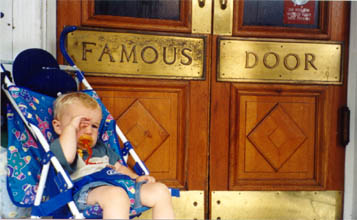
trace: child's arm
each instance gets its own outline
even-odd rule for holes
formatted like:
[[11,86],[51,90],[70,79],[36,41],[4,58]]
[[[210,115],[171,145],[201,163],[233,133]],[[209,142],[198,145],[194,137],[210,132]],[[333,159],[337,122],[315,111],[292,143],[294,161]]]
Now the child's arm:
[[137,183],[138,182],[147,181],[148,183],[152,183],[156,181],[154,177],[148,175],[140,176],[138,175],[129,168],[125,166],[124,166],[118,162],[116,162],[114,166],[114,168],[116,171],[121,173],[127,175],[133,179],[135,179]]
[[74,162],[77,152],[77,132],[79,128],[79,126],[82,120],[86,120],[86,118],[82,116],[77,116],[73,118],[72,118],[71,122],[66,126],[64,127],[59,139],[62,149],[64,155],[68,163],[71,164]]

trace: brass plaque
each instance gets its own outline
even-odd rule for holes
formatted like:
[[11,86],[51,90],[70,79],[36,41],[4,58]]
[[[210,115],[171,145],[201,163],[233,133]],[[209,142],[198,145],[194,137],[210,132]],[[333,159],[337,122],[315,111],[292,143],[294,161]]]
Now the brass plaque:
[[67,50],[77,66],[87,75],[108,76],[134,77],[155,78],[192,79],[200,80],[205,78],[204,70],[205,56],[205,37],[198,36],[192,37],[177,35],[173,36],[137,33],[108,32],[89,30],[78,30],[68,35],[67,44]]
[[[190,220],[197,219],[195,220],[201,219],[205,219],[204,214],[205,216],[204,209],[204,191],[180,191],[180,197],[172,197],[172,201],[176,219],[192,219]],[[152,209],[150,209],[142,214],[139,218],[140,219],[152,219]]]
[[287,40],[267,40],[227,38],[219,38],[219,60],[217,77],[217,81],[247,82],[263,82],[286,83],[323,84],[342,84],[342,43],[332,42],[289,41]]
[[211,219],[227,219],[246,220],[250,219],[271,220],[303,219],[308,220],[323,220],[342,219],[342,192],[338,191],[212,191],[211,210]]

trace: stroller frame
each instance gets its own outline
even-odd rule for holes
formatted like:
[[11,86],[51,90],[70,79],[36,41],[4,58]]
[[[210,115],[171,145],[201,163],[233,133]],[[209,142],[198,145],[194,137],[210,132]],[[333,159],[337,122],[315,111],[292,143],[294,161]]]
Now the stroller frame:
[[[70,191],[74,186],[72,181],[57,159],[50,150],[50,147],[46,139],[39,128],[35,125],[29,122],[24,116],[7,89],[12,86],[17,86],[10,79],[9,73],[2,64],[12,64],[11,61],[0,60],[2,70],[1,73],[1,77],[3,80],[2,85],[2,89],[15,110],[19,115],[28,130],[39,145],[41,145],[46,154],[46,158],[42,167],[41,174],[34,203],[34,207],[40,207],[42,198],[44,192],[45,186],[51,164],[55,168],[56,172],[60,174],[64,181],[63,186],[60,186]],[[68,33],[75,31],[78,28],[74,26],[69,26],[64,29],[60,37],[60,48],[63,55],[70,66],[60,65],[60,69],[63,69],[67,71],[74,71],[77,82],[82,83],[86,90],[93,90],[93,89],[85,78],[83,73],[74,63],[66,51],[65,46],[65,40]],[[116,125],[115,130],[123,145],[122,152],[124,161],[127,162],[129,154],[135,162],[134,171],[139,175],[148,175],[149,171],[137,154],[128,140],[117,124]],[[75,219],[85,219],[84,215],[79,211],[73,200],[67,203],[68,206]],[[178,193],[171,189],[174,196],[178,196]],[[31,215],[31,218],[39,218],[42,216]]]
[[[46,182],[51,163],[55,169],[63,178],[65,182],[66,188],[69,190],[73,188],[73,183],[63,168],[60,164],[57,158],[49,155],[50,149],[50,147],[46,139],[43,135],[38,127],[27,121],[27,120],[23,115],[21,111],[15,102],[10,94],[7,89],[8,88],[15,85],[9,78],[6,74],[5,74],[2,89],[10,102],[24,123],[26,127],[33,137],[42,147],[45,152],[51,159],[45,163],[42,168],[38,188],[35,199],[34,206],[40,207]],[[69,208],[73,215],[77,219],[84,219],[83,213],[80,213],[73,200],[68,203]],[[40,218],[40,216],[36,216],[32,215],[31,218]],[[3,70],[5,71],[0,74],[3,74],[7,71]]]

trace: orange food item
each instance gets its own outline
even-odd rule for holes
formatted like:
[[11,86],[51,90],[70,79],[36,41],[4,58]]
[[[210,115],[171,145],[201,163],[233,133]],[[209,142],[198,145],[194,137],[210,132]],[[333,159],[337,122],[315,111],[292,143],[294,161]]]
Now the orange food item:
[[80,136],[78,142],[79,147],[83,150],[87,150],[93,143],[92,137],[89,135],[84,134]]
[[89,155],[87,159],[85,161],[86,164],[93,164],[89,162],[89,160],[92,156],[93,152],[92,151],[91,145],[93,144],[93,140],[91,136],[89,135],[84,134],[79,137],[78,144],[79,148],[78,151],[79,153],[83,151],[87,151]]

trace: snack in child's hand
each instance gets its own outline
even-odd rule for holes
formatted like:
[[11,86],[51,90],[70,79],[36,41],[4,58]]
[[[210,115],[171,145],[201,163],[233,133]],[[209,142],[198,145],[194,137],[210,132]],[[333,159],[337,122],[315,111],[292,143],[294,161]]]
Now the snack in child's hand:
[[93,143],[93,140],[91,136],[89,135],[84,134],[80,136],[78,140],[78,148],[79,146],[78,153],[81,155],[83,151],[87,151],[89,155],[85,162],[86,164],[90,164],[89,161],[89,160],[92,156],[93,152],[91,147]]

